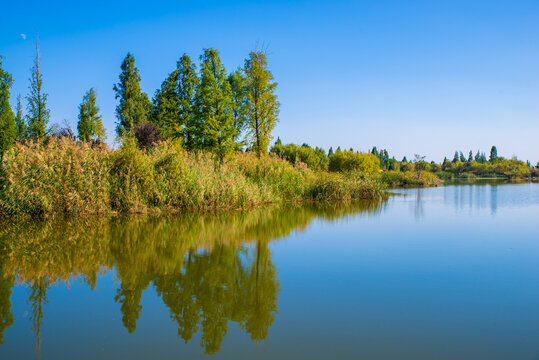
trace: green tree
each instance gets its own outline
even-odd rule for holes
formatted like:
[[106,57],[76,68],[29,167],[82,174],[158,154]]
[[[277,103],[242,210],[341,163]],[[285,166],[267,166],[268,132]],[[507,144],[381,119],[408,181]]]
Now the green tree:
[[233,120],[235,131],[233,138],[233,140],[237,148],[239,148],[243,145],[239,138],[246,126],[247,120],[247,109],[246,104],[247,86],[247,79],[240,68],[228,75],[228,81],[230,85],[232,93],[232,104]]
[[253,51],[245,61],[245,71],[247,79],[247,98],[246,102],[247,108],[247,126],[252,139],[252,146],[259,156],[263,153],[266,153],[268,145],[271,139],[271,133],[278,121],[279,105],[275,91],[277,84],[274,80],[272,73],[268,70],[267,59],[266,55],[260,51]]
[[469,155],[467,161],[469,163],[471,163],[473,160],[473,155],[472,150],[469,151]]
[[415,169],[417,174],[417,178],[420,179],[422,170],[425,170],[426,165],[424,160],[425,158],[426,157],[419,154],[414,154],[414,158]]
[[39,44],[39,37],[37,37],[36,44],[36,54],[35,63],[31,70],[30,84],[29,88],[30,92],[26,98],[28,102],[27,111],[28,111],[26,123],[27,123],[29,135],[32,140],[36,141],[42,138],[46,135],[48,122],[50,117],[50,111],[46,105],[48,94],[44,93],[42,87],[43,84],[42,75],[40,71]]
[[475,161],[478,162],[480,161],[481,157],[480,151],[478,149],[477,152],[474,158]]
[[182,135],[183,124],[179,122],[179,101],[177,93],[178,71],[174,70],[161,84],[161,88],[156,91],[153,101],[153,110],[151,118],[151,122],[158,126],[159,129],[162,136],[166,138],[177,138]]
[[497,153],[497,149],[496,146],[492,146],[490,153],[489,162],[493,163],[494,162],[498,159]]
[[462,152],[461,150],[459,153],[459,161],[464,162],[466,162],[466,159],[463,153]]
[[132,132],[134,126],[147,120],[151,107],[151,103],[147,95],[141,91],[139,70],[135,65],[135,57],[129,52],[121,64],[121,72],[119,78],[120,82],[112,87],[115,92],[115,98],[120,100],[116,110],[116,116],[119,121],[117,125],[117,133],[120,137]]
[[104,141],[106,137],[105,129],[102,123],[101,117],[99,114],[99,108],[96,104],[96,94],[94,88],[89,89],[83,97],[83,102],[79,105],[79,113],[78,117],[79,119],[77,127],[79,135],[79,139],[82,141],[86,141],[95,140]]
[[12,110],[9,102],[10,98],[10,89],[13,83],[12,76],[2,68],[2,58],[0,55],[0,163],[3,159],[4,152],[8,150],[14,144],[17,134],[15,120],[15,116]]
[[176,63],[176,68],[161,85],[154,98],[154,108],[152,118],[153,122],[159,127],[162,136],[166,138],[178,139],[182,139],[187,148],[194,148],[194,141],[200,138],[199,131],[200,127],[196,120],[194,108],[194,99],[196,90],[198,83],[198,78],[196,72],[196,67],[185,53]]
[[452,161],[454,163],[459,161],[459,155],[458,151],[455,151],[454,157]]
[[22,141],[28,138],[28,131],[25,120],[23,114],[21,95],[19,94],[17,98],[17,108],[15,120],[15,124],[17,133],[16,140],[18,141]]
[[200,123],[202,131],[202,143],[200,147],[214,151],[222,161],[225,156],[233,151],[234,147],[233,137],[235,130],[233,122],[232,107],[232,95],[230,86],[226,76],[226,71],[220,60],[218,50],[207,48],[201,56],[201,76],[200,83],[197,90],[195,104],[196,102],[198,120]]
[[198,130],[199,128],[196,117],[194,104],[196,91],[199,81],[196,72],[196,66],[186,54],[184,54],[177,63],[178,79],[179,116],[179,123],[184,124],[184,137],[185,143],[189,149],[194,147],[194,144],[200,136]]
[[344,151],[337,150],[329,159],[329,171],[358,171],[370,175],[377,174],[380,170],[380,162],[377,157],[370,153],[357,153],[352,150]]

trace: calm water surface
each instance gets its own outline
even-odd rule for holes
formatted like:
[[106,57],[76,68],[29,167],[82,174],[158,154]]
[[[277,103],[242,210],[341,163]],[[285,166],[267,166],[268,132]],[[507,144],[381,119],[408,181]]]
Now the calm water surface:
[[232,359],[539,359],[539,184],[502,185],[498,184],[400,190],[386,201],[278,207],[240,212],[119,218],[74,218],[0,224],[0,359],[195,359],[199,358]]

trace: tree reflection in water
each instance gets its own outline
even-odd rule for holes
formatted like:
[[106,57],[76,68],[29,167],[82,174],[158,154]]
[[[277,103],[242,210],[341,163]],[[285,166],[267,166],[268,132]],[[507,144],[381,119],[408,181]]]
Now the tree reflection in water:
[[29,301],[38,354],[41,343],[41,326],[44,316],[44,306],[47,302],[47,289],[53,284],[81,279],[94,290],[101,274],[115,268],[120,285],[114,300],[121,304],[122,322],[129,333],[135,332],[142,309],[141,300],[143,291],[152,285],[169,310],[171,318],[178,326],[178,335],[187,343],[201,329],[201,345],[206,353],[213,354],[219,350],[230,321],[236,322],[255,342],[265,339],[277,313],[279,290],[277,270],[271,259],[270,242],[288,235],[294,231],[303,231],[315,217],[331,220],[364,212],[378,212],[385,203],[365,201],[366,202],[312,204],[276,206],[245,211],[209,213],[192,213],[181,215],[145,215],[126,217],[101,217],[59,218],[39,221],[33,220],[0,224],[0,345],[5,330],[14,323],[10,300],[12,286],[16,283],[28,285],[30,290]]

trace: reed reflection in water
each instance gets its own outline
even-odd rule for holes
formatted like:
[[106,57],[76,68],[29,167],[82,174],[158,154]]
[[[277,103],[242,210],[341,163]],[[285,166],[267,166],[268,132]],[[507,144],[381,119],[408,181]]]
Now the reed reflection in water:
[[61,218],[7,222],[0,224],[0,346],[4,340],[4,333],[15,321],[11,308],[11,292],[15,284],[28,286],[28,301],[31,311],[30,318],[36,339],[36,348],[39,357],[41,342],[41,328],[44,321],[50,286],[62,283],[69,285],[75,281],[81,281],[92,289],[96,288],[99,278],[111,271],[115,272],[119,286],[113,300],[120,305],[123,325],[129,333],[134,333],[143,308],[141,301],[143,292],[152,286],[169,310],[170,318],[177,326],[178,334],[187,344],[196,332],[201,331],[201,345],[207,355],[218,352],[231,322],[235,322],[254,341],[265,340],[278,312],[278,300],[280,289],[277,270],[271,258],[270,242],[285,237],[294,231],[304,231],[315,218],[333,220],[360,213],[376,213],[383,207],[383,202],[361,201],[363,202],[289,205],[254,209],[248,211],[119,217]]

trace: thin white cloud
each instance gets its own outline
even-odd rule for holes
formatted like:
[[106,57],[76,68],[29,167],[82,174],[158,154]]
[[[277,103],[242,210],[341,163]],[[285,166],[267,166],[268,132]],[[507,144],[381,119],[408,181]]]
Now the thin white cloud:
[[23,40],[26,40],[26,35],[22,33],[20,35]]

